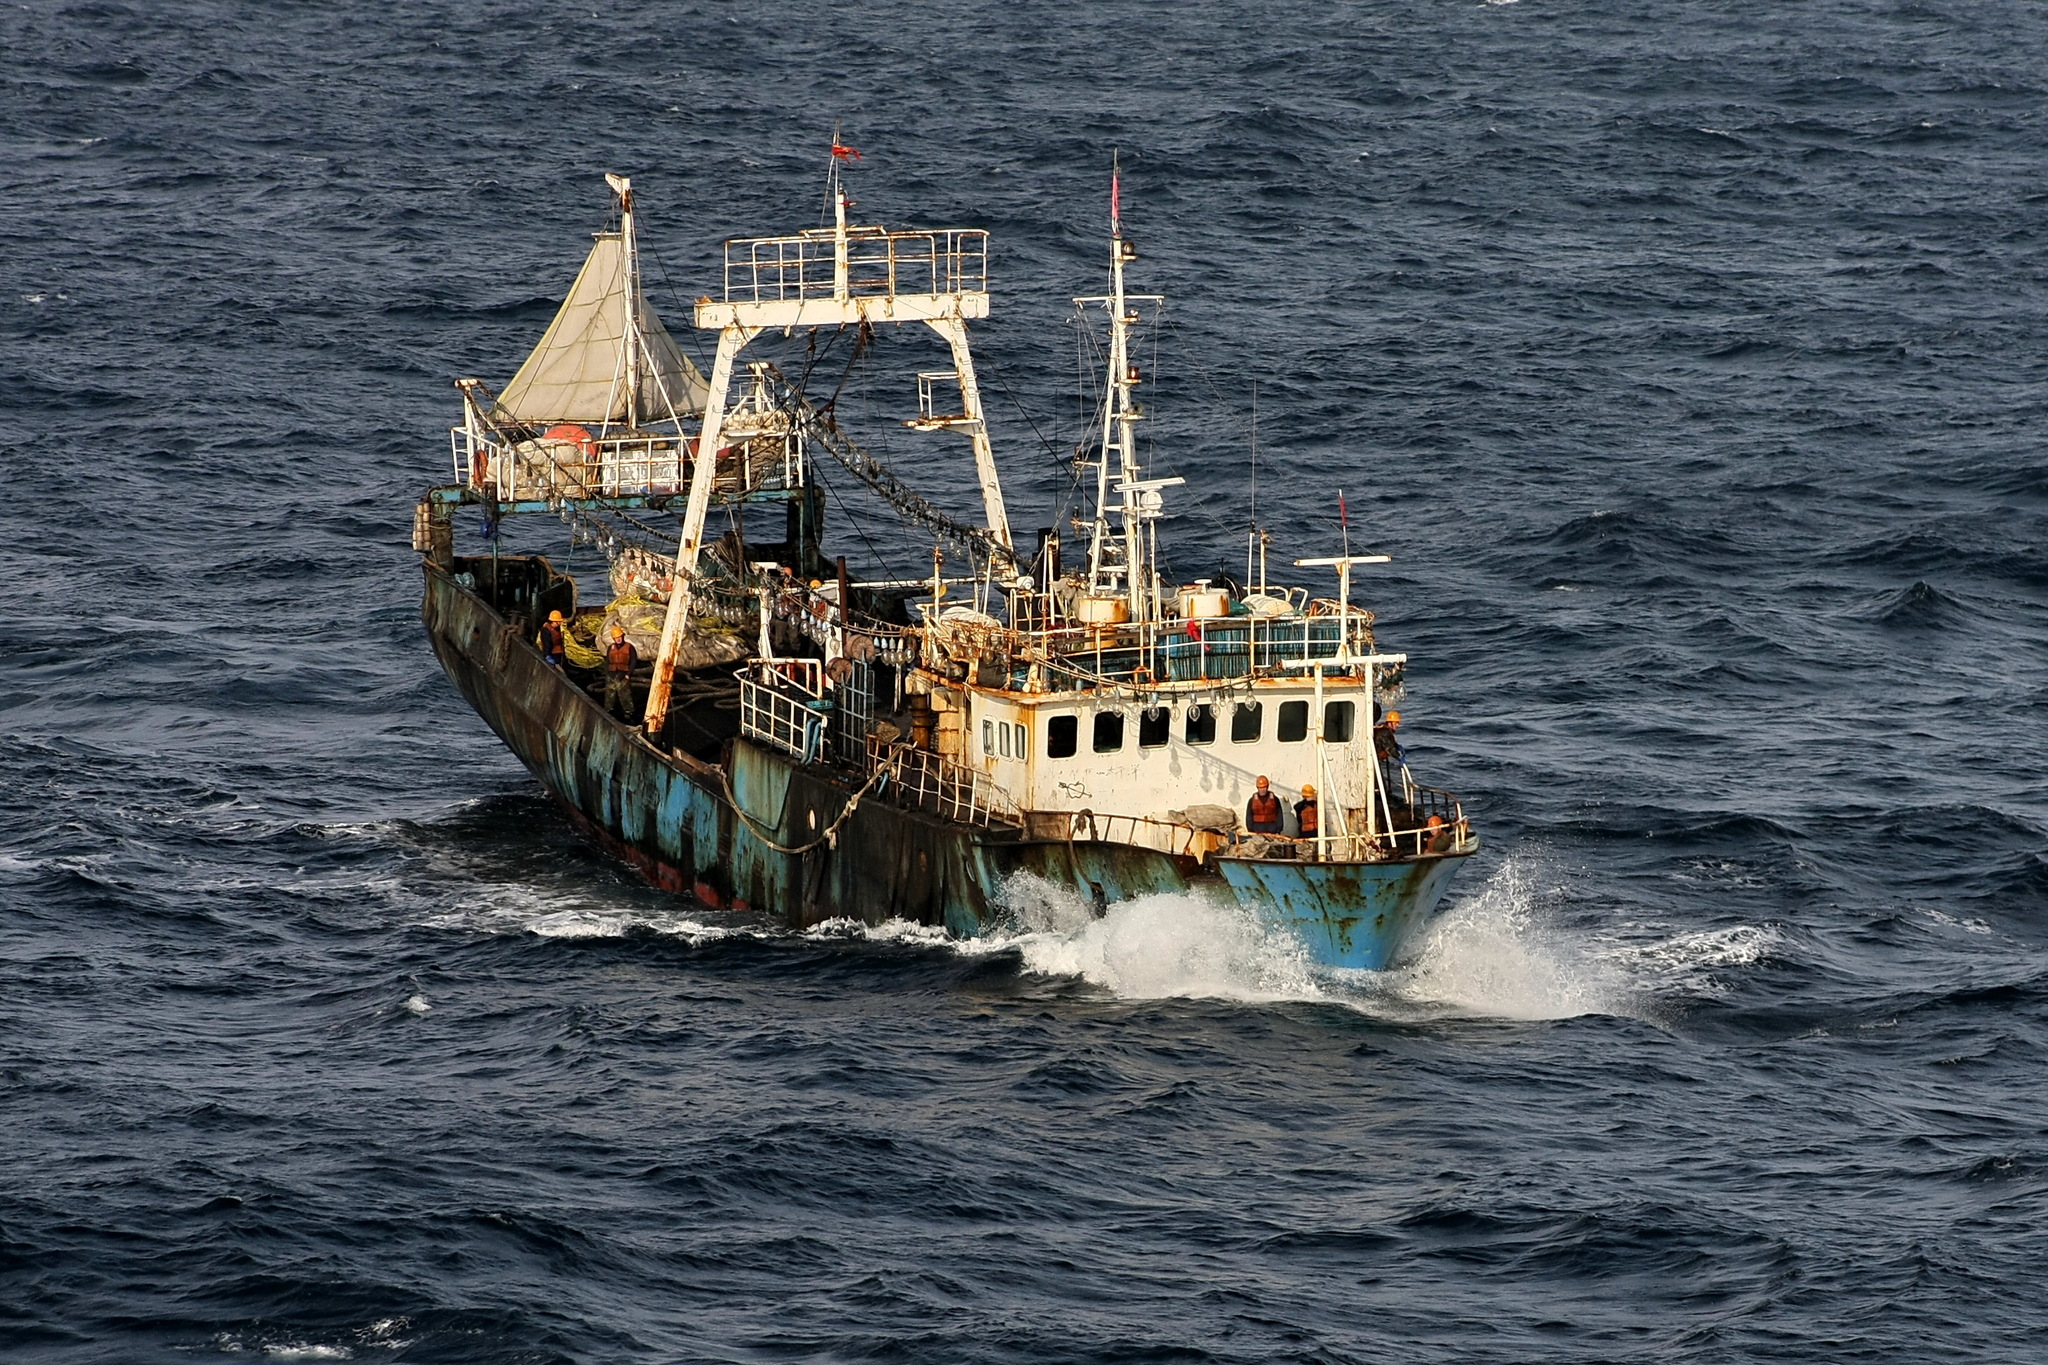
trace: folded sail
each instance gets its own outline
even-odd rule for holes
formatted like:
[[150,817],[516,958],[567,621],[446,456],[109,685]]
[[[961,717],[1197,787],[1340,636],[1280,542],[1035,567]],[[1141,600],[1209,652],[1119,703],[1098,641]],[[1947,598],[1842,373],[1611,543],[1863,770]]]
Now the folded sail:
[[[531,425],[570,422],[596,427],[654,423],[701,412],[708,388],[702,375],[678,347],[644,297],[640,297],[638,335],[628,338],[624,324],[628,297],[634,295],[625,242],[619,233],[600,233],[571,290],[538,346],[500,394],[495,412],[500,419]],[[639,348],[637,404],[629,402],[629,377],[636,367],[629,360],[627,345]]]

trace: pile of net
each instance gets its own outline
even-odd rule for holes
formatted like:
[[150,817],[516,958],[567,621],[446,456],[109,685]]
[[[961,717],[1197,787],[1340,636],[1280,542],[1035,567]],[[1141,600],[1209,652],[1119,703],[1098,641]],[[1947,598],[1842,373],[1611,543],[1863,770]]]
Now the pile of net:
[[[631,594],[618,596],[601,611],[578,613],[578,627],[588,622],[593,631],[588,644],[575,639],[576,631],[568,632],[566,652],[571,663],[586,668],[601,668],[614,625],[623,628],[642,665],[652,662],[658,652],[668,604]],[[748,656],[749,644],[722,623],[693,615],[692,623],[680,643],[675,666],[681,672],[737,663]]]

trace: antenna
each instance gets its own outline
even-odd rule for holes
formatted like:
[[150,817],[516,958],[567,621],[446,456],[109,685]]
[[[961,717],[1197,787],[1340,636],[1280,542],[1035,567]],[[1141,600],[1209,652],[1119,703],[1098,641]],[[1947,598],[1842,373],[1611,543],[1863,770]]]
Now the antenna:
[[826,200],[820,209],[819,225],[823,226],[831,221],[834,208],[840,198],[840,157],[838,153],[842,132],[840,121],[835,119],[831,136],[831,149],[828,153],[827,165]]
[[1247,552],[1247,568],[1244,586],[1248,592],[1253,581],[1253,561],[1258,533],[1257,512],[1257,487],[1258,465],[1257,430],[1257,381],[1254,377],[1251,387],[1250,482],[1251,504]]

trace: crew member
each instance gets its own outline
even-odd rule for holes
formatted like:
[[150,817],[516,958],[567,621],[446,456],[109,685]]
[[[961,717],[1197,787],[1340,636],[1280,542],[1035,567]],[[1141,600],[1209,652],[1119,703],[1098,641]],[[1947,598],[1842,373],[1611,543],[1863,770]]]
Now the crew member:
[[1450,851],[1454,837],[1452,829],[1441,815],[1432,814],[1427,819],[1423,833],[1425,852],[1432,855],[1440,855]]
[[553,610],[540,628],[538,642],[545,662],[553,667],[563,668],[565,660],[565,619],[561,611]]
[[1247,803],[1246,814],[1246,827],[1252,833],[1277,835],[1284,833],[1284,818],[1282,802],[1270,791],[1270,780],[1261,774],[1255,781],[1255,791]]
[[1401,714],[1397,709],[1386,712],[1384,720],[1374,730],[1375,751],[1381,761],[1405,765],[1405,752],[1398,739],[1398,731],[1401,724]]
[[1302,784],[1302,798],[1293,806],[1299,836],[1305,839],[1317,838],[1319,830],[1319,816],[1316,789],[1312,784]]
[[605,706],[607,711],[616,713],[622,720],[631,721],[632,702],[631,673],[638,660],[637,649],[627,638],[623,626],[614,623],[611,629],[611,642],[606,652],[606,673]]

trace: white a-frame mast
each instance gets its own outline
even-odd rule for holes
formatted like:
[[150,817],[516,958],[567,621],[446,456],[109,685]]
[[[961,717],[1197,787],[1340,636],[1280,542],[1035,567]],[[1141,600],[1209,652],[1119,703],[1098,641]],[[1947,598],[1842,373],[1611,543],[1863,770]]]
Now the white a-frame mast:
[[[1106,296],[1076,298],[1077,307],[1101,304],[1110,316],[1110,338],[1105,394],[1096,463],[1097,476],[1088,569],[1088,594],[1095,597],[1125,597],[1133,620],[1149,620],[1156,612],[1159,589],[1155,580],[1156,536],[1153,525],[1161,511],[1160,489],[1182,483],[1182,479],[1143,480],[1134,427],[1144,414],[1131,397],[1140,375],[1129,354],[1129,335],[1138,318],[1131,305],[1143,302],[1163,304],[1163,296],[1128,294],[1124,284],[1124,266],[1136,257],[1135,247],[1123,236],[1120,209],[1120,163],[1113,159],[1110,205],[1110,293]],[[1111,514],[1119,523],[1112,531]]]
[[965,403],[990,542],[1006,561],[1012,540],[967,344],[966,324],[988,317],[987,261],[988,233],[979,229],[890,230],[850,225],[838,163],[860,154],[833,139],[832,226],[783,237],[734,239],[725,243],[723,299],[700,298],[694,314],[698,329],[717,332],[718,343],[703,410],[676,560],[676,569],[642,724],[650,734],[660,735],[670,706],[676,660],[689,617],[695,577],[721,454],[731,441],[725,430],[728,395],[740,353],[765,331],[805,328],[924,324],[949,342]]

